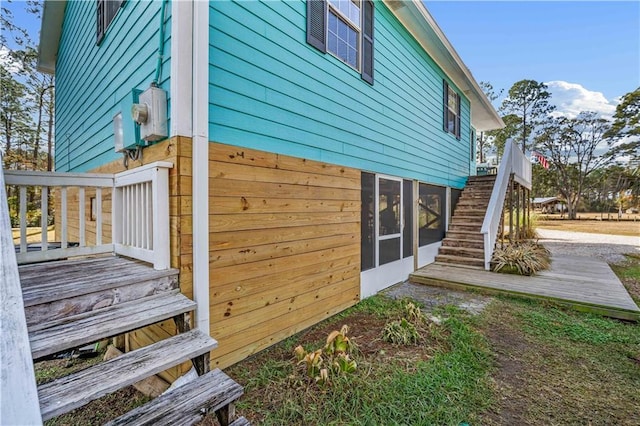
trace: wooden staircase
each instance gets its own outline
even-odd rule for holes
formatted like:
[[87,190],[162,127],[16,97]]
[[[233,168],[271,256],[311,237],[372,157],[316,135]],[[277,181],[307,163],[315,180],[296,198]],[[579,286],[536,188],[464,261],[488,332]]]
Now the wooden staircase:
[[115,256],[107,256],[92,259],[59,261],[19,266],[19,270],[32,355],[34,360],[113,337],[162,321],[172,320],[176,323],[177,335],[39,386],[38,394],[42,419],[47,420],[75,409],[103,396],[190,360],[194,366],[199,377],[112,421],[113,425],[168,424],[190,425],[201,421],[205,412],[215,412],[221,425],[240,425],[249,423],[242,417],[235,419],[234,403],[243,393],[243,388],[220,370],[209,371],[209,353],[218,343],[200,330],[189,330],[190,316],[196,304],[179,292],[178,271],[172,269],[159,271],[142,262]]
[[484,269],[484,242],[481,230],[495,181],[496,175],[474,176],[469,177],[467,184],[456,206],[447,232],[435,260],[436,262]]

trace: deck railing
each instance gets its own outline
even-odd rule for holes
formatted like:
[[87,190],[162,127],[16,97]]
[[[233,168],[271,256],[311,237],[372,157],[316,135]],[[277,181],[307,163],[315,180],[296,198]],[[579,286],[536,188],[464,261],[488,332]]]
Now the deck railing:
[[4,174],[0,167],[0,331],[1,335],[0,344],[0,424],[21,424],[38,425],[42,424],[34,370],[32,359],[18,269],[14,246],[5,185]]
[[[17,257],[19,264],[61,259],[69,257],[113,252],[152,263],[155,269],[167,269],[170,263],[169,242],[169,223],[168,170],[173,164],[165,162],[158,162],[116,174],[38,172],[34,171],[6,171],[6,186],[17,188],[19,206],[18,210],[20,233]],[[34,188],[30,194],[40,194],[40,204],[30,208],[37,209],[40,216],[40,237],[35,237],[36,243],[29,243],[27,232],[27,190],[30,186]],[[52,191],[56,191],[56,214],[55,233],[57,241],[49,241],[49,199]],[[70,204],[77,203],[77,208],[70,208]]]
[[528,189],[531,189],[531,163],[520,150],[515,142],[509,139],[505,145],[505,150],[499,166],[495,182],[481,230],[484,238],[484,253],[485,269],[489,271],[491,258],[494,250],[497,238],[507,190],[511,177],[517,182]]

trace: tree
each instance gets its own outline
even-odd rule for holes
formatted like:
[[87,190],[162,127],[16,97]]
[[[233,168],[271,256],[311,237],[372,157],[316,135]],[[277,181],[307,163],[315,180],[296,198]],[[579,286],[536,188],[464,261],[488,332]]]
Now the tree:
[[28,97],[27,86],[20,82],[10,73],[3,66],[0,70],[0,137],[3,141],[4,161],[5,168],[17,168],[16,165],[22,161],[22,154],[28,146],[31,139],[33,124],[31,116],[31,110],[27,102],[25,102]]
[[566,199],[569,219],[575,219],[579,203],[583,194],[587,180],[594,171],[605,165],[611,160],[611,156],[606,153],[602,155],[598,155],[597,151],[603,148],[607,140],[605,136],[611,127],[610,122],[597,116],[595,112],[583,112],[573,119],[564,117],[549,117],[544,124],[536,138],[539,149],[546,155],[550,162],[552,171],[556,173],[556,189]]
[[[491,139],[489,139],[490,133],[481,132],[477,137],[477,145],[479,160],[480,164],[485,162],[485,150],[490,143]],[[480,82],[479,85],[487,98],[492,103],[502,95],[504,89],[501,89],[497,94],[494,90],[493,86],[488,82]]]
[[519,125],[521,121],[519,117],[513,114],[509,114],[502,117],[505,127],[487,132],[489,139],[495,148],[498,158],[501,158],[502,154],[503,154],[506,142],[509,138],[513,138],[517,134]]
[[626,94],[623,98],[620,104],[617,105],[613,124],[606,136],[613,140],[622,142],[612,147],[612,155],[630,157],[631,163],[640,168],[640,87],[635,90]]
[[518,138],[521,142],[522,152],[525,153],[527,149],[528,138],[537,124],[556,108],[549,103],[551,95],[547,90],[547,86],[543,83],[525,79],[517,82],[509,89],[508,96],[503,102],[501,110],[508,115],[516,116],[519,120],[517,130],[517,134]]
[[[51,169],[51,154],[53,143],[54,111],[54,80],[52,76],[40,72],[36,69],[37,52],[27,31],[14,24],[11,10],[2,6],[0,42],[3,64],[0,77],[0,138],[5,154],[5,166],[9,168]],[[40,17],[43,2],[39,0],[29,0],[23,4],[27,13]],[[43,155],[42,146],[46,141],[47,153]]]

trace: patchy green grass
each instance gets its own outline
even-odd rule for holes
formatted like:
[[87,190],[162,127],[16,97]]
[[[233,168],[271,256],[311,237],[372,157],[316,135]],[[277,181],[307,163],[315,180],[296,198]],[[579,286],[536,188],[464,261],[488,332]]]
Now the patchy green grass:
[[[421,337],[416,345],[395,345],[384,342],[381,335],[384,324],[403,315],[402,303],[379,295],[368,299],[351,309],[246,360],[229,369],[228,373],[245,386],[245,395],[238,405],[238,410],[255,424],[275,425],[290,424],[406,424],[417,425],[424,424],[457,425],[463,422],[478,423],[481,414],[491,402],[490,380],[491,358],[486,341],[475,329],[472,319],[462,312],[451,308],[442,313],[449,318],[439,326],[432,324],[422,330]],[[333,329],[339,329],[342,324],[347,324],[359,348],[357,356],[358,367],[355,373],[335,378],[329,386],[321,386],[304,378],[295,364],[292,348],[300,344],[306,347],[319,347]]]
[[499,298],[483,314],[483,326],[492,346],[498,368],[494,377],[496,403],[486,415],[483,423],[507,424],[640,424],[640,335],[640,325],[606,318],[591,314],[570,311],[550,304]]
[[620,279],[627,289],[629,293],[636,303],[636,304],[640,304],[640,254],[625,254],[626,260],[618,264],[610,265],[616,274]]

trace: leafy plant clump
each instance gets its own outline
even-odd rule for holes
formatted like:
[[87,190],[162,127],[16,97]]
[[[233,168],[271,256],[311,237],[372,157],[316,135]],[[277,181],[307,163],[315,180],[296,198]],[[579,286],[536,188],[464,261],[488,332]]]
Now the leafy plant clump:
[[400,319],[389,322],[384,326],[382,333],[383,340],[389,343],[406,345],[419,343],[420,335],[418,328],[422,326],[427,321],[419,306],[411,302],[406,302],[403,306],[404,317]]
[[383,340],[390,343],[407,345],[410,344],[415,344],[419,339],[419,334],[415,326],[404,318],[397,320],[387,323],[384,328],[382,334]]
[[340,331],[334,330],[328,336],[324,347],[313,351],[307,351],[300,345],[295,348],[294,351],[298,365],[304,365],[305,375],[309,378],[322,385],[330,383],[330,375],[338,376],[353,373],[357,370],[357,363],[352,357],[357,348],[355,342],[347,337],[348,329],[348,325],[343,325]]
[[548,250],[536,242],[526,241],[506,245],[495,250],[492,260],[492,270],[496,272],[510,273],[529,276],[546,269],[550,266],[550,254]]

